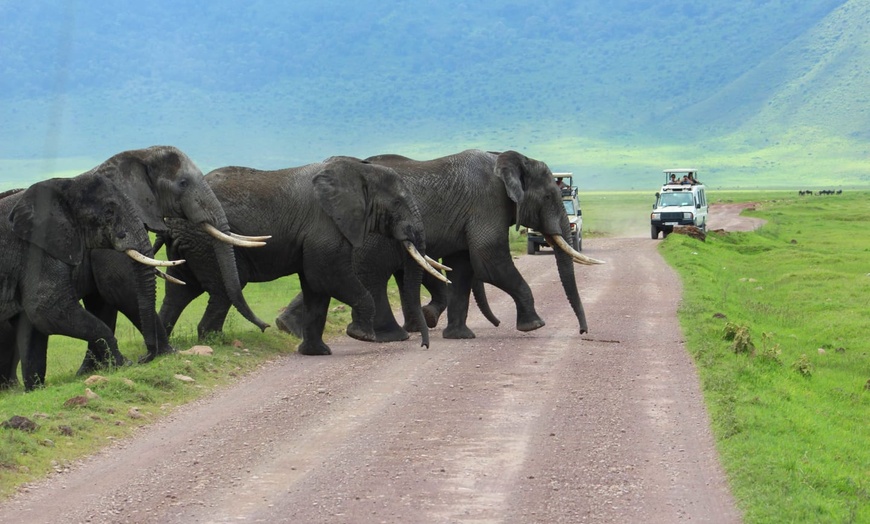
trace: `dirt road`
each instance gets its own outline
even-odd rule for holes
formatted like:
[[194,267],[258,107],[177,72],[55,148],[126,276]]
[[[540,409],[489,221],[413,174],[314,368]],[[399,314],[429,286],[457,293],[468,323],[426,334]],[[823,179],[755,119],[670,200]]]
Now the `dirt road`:
[[591,334],[581,336],[557,278],[552,252],[520,257],[515,261],[531,286],[546,326],[528,334],[514,330],[514,306],[507,295],[489,286],[489,297],[503,325],[493,328],[475,311],[468,321],[478,338],[461,341],[443,340],[436,328],[430,349],[421,348],[417,337],[404,343],[368,344],[342,338],[332,343],[333,357],[290,356],[277,361],[228,389],[177,411],[141,434],[36,485],[0,506],[0,522],[134,522],[179,523],[228,522],[349,523],[609,523],[740,522],[740,518],[718,463],[693,364],[685,351],[676,317],[681,283],[656,252],[657,241],[640,238],[585,239],[584,252],[608,264],[577,269]]

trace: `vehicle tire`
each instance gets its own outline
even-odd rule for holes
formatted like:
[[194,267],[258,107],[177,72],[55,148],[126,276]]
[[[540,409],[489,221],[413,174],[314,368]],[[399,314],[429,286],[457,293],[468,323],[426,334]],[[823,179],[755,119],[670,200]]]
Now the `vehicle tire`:
[[580,234],[576,233],[572,236],[572,246],[575,251],[579,251],[580,249],[580,244],[579,235]]
[[657,239],[659,234],[659,230],[657,229],[655,225],[651,225],[651,238],[653,239]]
[[577,239],[577,246],[576,250],[579,252],[582,251],[582,233],[579,233]]
[[532,255],[536,254],[537,248],[537,244],[533,241],[528,239],[527,244],[527,254]]

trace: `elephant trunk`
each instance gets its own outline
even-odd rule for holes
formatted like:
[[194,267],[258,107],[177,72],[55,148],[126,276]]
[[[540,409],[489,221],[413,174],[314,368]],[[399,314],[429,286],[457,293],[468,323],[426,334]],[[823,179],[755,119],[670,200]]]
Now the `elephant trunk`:
[[[163,338],[161,346],[168,346],[168,341],[156,314],[156,280],[155,269],[149,266],[141,264],[135,264],[135,283],[141,328],[141,332],[148,352],[148,361],[162,350],[158,345],[158,338]],[[164,337],[158,337],[158,328],[163,332]]]
[[251,309],[243,295],[241,286],[233,247],[219,240],[213,240],[212,243],[214,249],[215,257],[218,263],[223,281],[224,288],[230,301],[233,305],[242,315],[246,319],[255,325],[262,331],[271,326],[260,319]]
[[[559,277],[566,295],[571,306],[579,323],[579,330],[581,334],[588,333],[588,328],[585,313],[582,305],[577,287],[574,271],[574,258],[568,253],[560,249],[554,249]],[[563,228],[563,238],[570,238],[570,232],[567,228]]]
[[428,326],[424,316],[421,303],[420,290],[422,283],[422,268],[415,260],[405,261],[403,285],[401,290],[403,307],[407,303],[408,307],[404,307],[405,314],[414,317],[405,320],[412,320],[412,324],[419,326],[421,335],[421,346],[428,348],[430,344]]

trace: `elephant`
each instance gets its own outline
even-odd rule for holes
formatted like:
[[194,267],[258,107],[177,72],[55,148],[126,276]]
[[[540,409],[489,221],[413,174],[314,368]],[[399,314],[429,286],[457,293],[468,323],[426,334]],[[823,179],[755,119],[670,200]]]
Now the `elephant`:
[[[175,218],[187,220],[210,235],[209,245],[214,259],[221,269],[222,282],[230,301],[244,317],[263,331],[270,325],[258,318],[244,299],[239,281],[233,247],[262,247],[269,236],[244,236],[230,231],[224,210],[197,166],[185,153],[172,146],[153,146],[148,148],[124,151],[111,157],[85,174],[101,177],[113,181],[129,198],[135,211],[148,230],[159,234],[169,231],[164,219]],[[174,351],[163,337],[156,312],[152,315],[143,316],[140,320],[148,352],[142,361],[147,362],[159,355]],[[101,367],[110,359],[102,348],[90,346],[77,373],[84,374]],[[97,303],[108,321],[113,323],[117,312]]]
[[162,262],[152,258],[152,246],[146,230],[130,199],[111,180],[89,173],[72,178],[56,178],[38,182],[26,189],[0,199],[0,215],[8,218],[0,223],[0,320],[3,324],[0,334],[5,337],[0,360],[5,366],[3,380],[7,385],[15,380],[15,350],[20,358],[25,389],[29,391],[45,382],[46,346],[31,342],[31,338],[44,339],[51,334],[60,334],[85,340],[100,347],[111,359],[112,364],[122,365],[125,360],[119,350],[113,330],[79,304],[78,281],[87,262],[88,251],[94,249],[111,249],[125,254],[137,262],[132,278],[141,316],[154,315],[154,266],[173,265],[177,262]]
[[[470,291],[476,279],[492,284],[508,293],[514,300],[517,310],[517,329],[522,331],[534,330],[546,325],[535,310],[531,290],[513,263],[509,245],[508,229],[513,225],[531,228],[542,232],[551,244],[560,248],[555,250],[557,268],[565,293],[578,321],[581,335],[589,330],[576,284],[573,263],[596,264],[603,262],[578,253],[563,240],[570,237],[568,218],[552,173],[546,164],[513,151],[498,153],[479,150],[467,150],[460,153],[426,161],[417,161],[404,156],[391,154],[368,157],[367,161],[391,168],[399,173],[420,206],[427,235],[428,255],[452,267],[450,293],[436,292],[433,296],[447,297],[448,324],[441,334],[445,338],[474,338],[475,334],[466,324]],[[409,334],[395,320],[386,295],[386,284],[390,277],[403,266],[399,253],[386,249],[381,238],[370,236],[356,255],[362,270],[358,276],[374,298],[376,306],[375,328],[377,341],[404,340]],[[280,326],[296,326],[305,314],[304,297],[296,297],[275,322]],[[431,327],[443,309],[436,307],[426,312]],[[418,305],[405,303],[403,294],[403,311]]]
[[[422,265],[430,273],[447,280],[425,261],[426,243],[419,210],[398,176],[391,169],[348,157],[330,157],[322,162],[286,169],[267,171],[235,166],[216,169],[204,176],[225,209],[230,226],[242,230],[269,230],[273,237],[267,246],[256,250],[236,251],[240,283],[271,281],[286,275],[298,274],[308,314],[299,320],[301,341],[296,351],[305,355],[328,355],[332,351],[322,338],[329,302],[332,296],[351,306],[361,320],[346,332],[353,338],[372,341],[375,336],[371,320],[374,315],[374,301],[356,276],[355,252],[368,236],[383,237],[385,248],[409,252],[409,263]],[[186,305],[205,291],[210,295],[206,310],[198,326],[198,335],[221,331],[229,305],[219,280],[218,269],[203,248],[203,233],[185,222],[169,220],[172,229],[165,240],[169,257],[182,257],[189,262],[183,267],[171,268],[166,273],[186,282],[186,286],[167,285],[159,316],[170,333]],[[419,304],[420,272],[407,271],[416,281],[405,281],[407,300]],[[428,332],[423,333],[423,344],[428,346]],[[422,322],[422,312],[418,306],[416,313]]]

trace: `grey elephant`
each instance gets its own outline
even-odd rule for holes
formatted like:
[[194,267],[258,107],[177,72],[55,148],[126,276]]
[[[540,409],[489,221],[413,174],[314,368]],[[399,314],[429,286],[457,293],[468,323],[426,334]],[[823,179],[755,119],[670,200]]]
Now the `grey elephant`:
[[[322,339],[329,302],[334,297],[351,306],[360,320],[348,330],[348,335],[361,340],[373,340],[375,336],[372,324],[374,305],[372,298],[356,276],[357,264],[354,253],[367,236],[383,237],[385,248],[409,253],[414,265],[422,264],[431,274],[438,272],[425,262],[426,243],[419,210],[398,176],[390,169],[349,157],[333,157],[321,163],[273,171],[263,171],[242,167],[225,167],[210,172],[205,178],[224,207],[230,224],[234,229],[256,231],[268,229],[273,236],[266,247],[237,254],[238,277],[243,286],[248,282],[268,282],[287,275],[298,274],[309,314],[299,320],[301,341],[297,352],[307,355],[331,354],[331,350]],[[169,257],[182,257],[189,262],[184,266],[170,269],[167,273],[186,282],[186,286],[168,285],[159,315],[170,333],[185,306],[204,291],[210,293],[209,302],[198,327],[198,334],[221,331],[229,305],[220,281],[220,270],[203,249],[203,234],[182,221],[170,221],[173,227],[165,240]],[[409,301],[419,302],[420,273],[409,271],[409,276],[417,279],[405,283]],[[424,332],[424,344],[428,346],[428,333]],[[413,314],[423,316],[419,306]]]
[[[206,182],[200,170],[186,154],[173,146],[153,146],[148,148],[126,151],[116,154],[85,174],[105,178],[120,187],[130,200],[134,210],[148,230],[159,234],[168,231],[165,218],[185,219],[209,235],[208,248],[215,261],[222,269],[222,283],[231,302],[247,320],[264,329],[269,325],[257,317],[244,299],[238,277],[233,246],[248,247],[263,247],[266,236],[244,236],[230,230],[223,207]],[[140,319],[143,334],[148,352],[142,361],[149,361],[159,354],[173,351],[154,313]],[[111,360],[104,349],[90,345],[78,373],[83,374],[99,368]],[[93,305],[102,308],[102,314],[113,323],[117,313],[103,304]],[[123,288],[123,281],[104,285],[104,289]],[[92,302],[99,301],[92,294]],[[124,262],[115,262],[122,268]]]
[[[602,262],[581,254],[569,246],[565,239],[570,237],[568,218],[551,171],[545,163],[512,151],[499,153],[476,150],[467,150],[460,153],[426,161],[418,161],[399,155],[378,155],[365,160],[391,168],[399,173],[420,206],[426,232],[428,255],[452,267],[451,278],[453,283],[447,297],[448,323],[442,334],[445,338],[471,338],[475,336],[466,324],[470,292],[475,279],[492,284],[506,292],[514,299],[517,311],[516,329],[523,331],[538,329],[545,324],[536,312],[531,290],[513,263],[509,245],[508,228],[521,225],[541,231],[552,245],[557,246],[555,260],[564,291],[578,321],[581,335],[589,330],[575,280],[574,264],[596,264]],[[403,267],[400,253],[387,249],[382,239],[371,236],[357,254],[360,278],[376,301],[375,329],[378,341],[402,340],[408,337],[407,331],[396,322],[386,294],[386,284],[390,277]],[[276,321],[277,325],[296,327],[305,314],[304,297],[296,297]],[[430,316],[430,327],[442,311],[434,309]],[[403,309],[418,307],[403,301]]]
[[153,260],[150,239],[132,203],[114,183],[93,173],[69,179],[51,179],[34,184],[25,190],[0,199],[0,216],[7,218],[0,222],[0,321],[6,322],[0,332],[9,338],[15,333],[16,347],[2,346],[0,361],[6,365],[4,381],[10,382],[9,365],[15,358],[8,353],[17,349],[20,358],[25,389],[30,390],[45,382],[46,349],[28,351],[29,337],[35,333],[40,337],[60,334],[98,344],[117,366],[125,363],[112,329],[80,305],[77,281],[89,250],[101,248],[117,250],[136,260],[134,292],[142,315],[154,314],[154,266],[175,264]]

